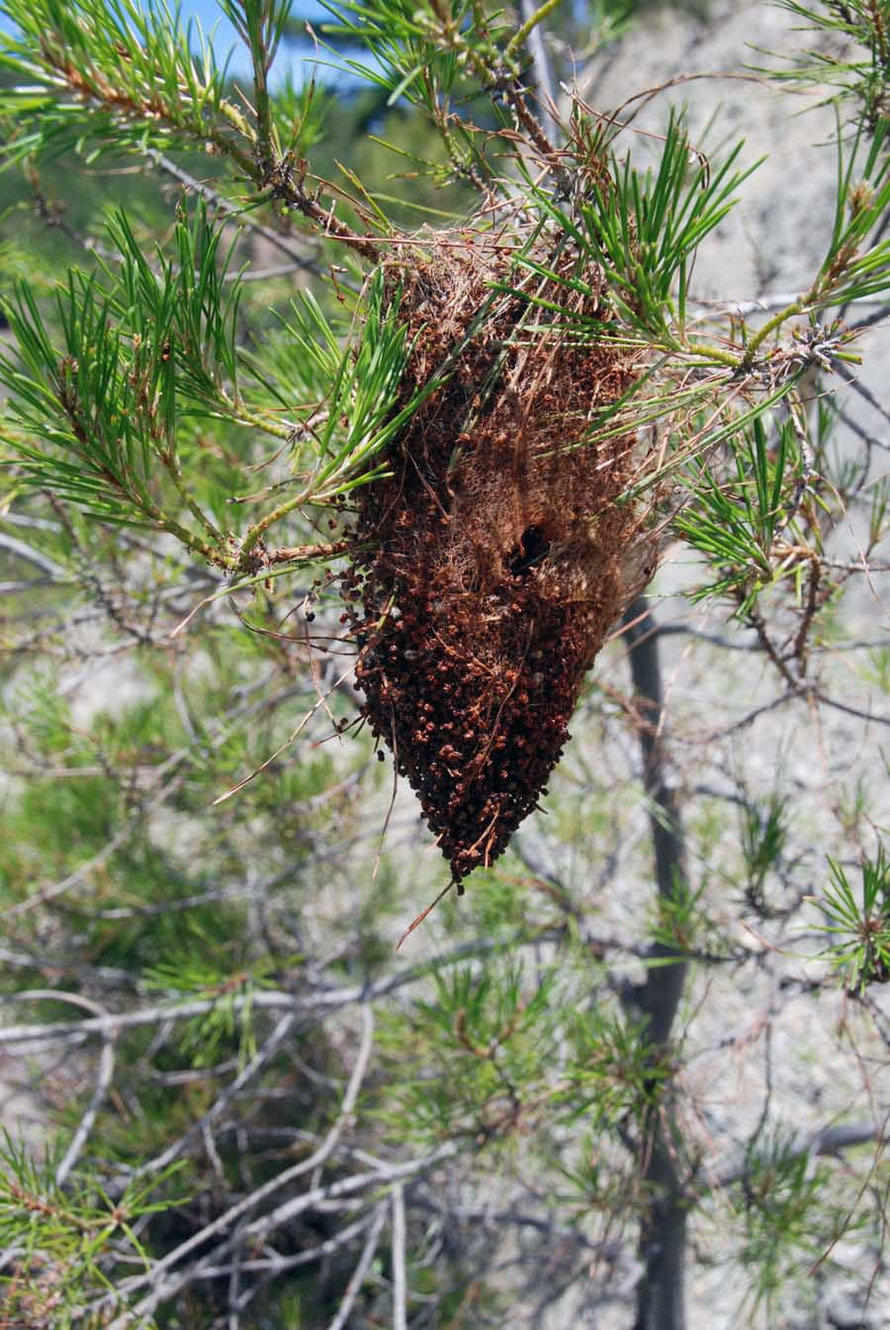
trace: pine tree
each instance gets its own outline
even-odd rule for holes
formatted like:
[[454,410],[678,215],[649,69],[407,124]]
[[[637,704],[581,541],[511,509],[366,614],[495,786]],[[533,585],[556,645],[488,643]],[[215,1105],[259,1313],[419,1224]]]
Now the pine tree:
[[[703,304],[692,281],[696,254],[756,176],[740,142],[710,156],[669,107],[660,136],[636,133],[636,106],[594,107],[552,68],[559,3],[499,9],[477,0],[332,0],[304,82],[274,76],[276,53],[299,33],[289,0],[219,0],[250,58],[251,83],[229,78],[205,34],[165,6],[125,0],[5,0],[4,156],[57,243],[8,290],[0,553],[8,570],[3,748],[8,753],[0,879],[6,923],[4,1065],[28,1082],[42,1140],[8,1132],[0,1193],[4,1322],[14,1326],[539,1325],[551,1304],[580,1325],[617,1300],[641,1330],[684,1328],[686,1269],[719,1261],[745,1273],[747,1297],[769,1322],[822,1306],[849,1265],[866,1309],[880,1274],[886,1181],[883,1076],[888,1031],[880,987],[890,975],[890,864],[883,841],[883,753],[865,746],[888,721],[869,701],[889,689],[886,646],[853,636],[845,606],[864,579],[880,606],[888,521],[879,441],[860,428],[856,449],[837,445],[845,384],[858,392],[861,335],[890,311],[887,5],[783,3],[813,28],[805,48],[772,62],[769,77],[831,97],[836,107],[837,196],[831,240],[805,291],[776,303]],[[718,630],[658,621],[650,587],[687,550],[686,603],[711,606]],[[660,652],[681,633],[693,659],[688,696],[668,706]],[[824,770],[810,781],[790,766],[796,726],[812,725]],[[753,760],[763,716],[786,725],[768,780]],[[606,42],[628,14],[592,5],[588,38]],[[332,145],[350,116],[368,132],[348,161]],[[712,1092],[742,1066],[749,1094],[735,1107]],[[331,60],[350,73],[350,93],[324,82]],[[784,1066],[794,1019],[813,1029]],[[788,1116],[807,1069],[814,1102]],[[401,176],[384,178],[381,124]],[[6,268],[22,246],[7,226]],[[731,690],[745,703],[724,721]]]

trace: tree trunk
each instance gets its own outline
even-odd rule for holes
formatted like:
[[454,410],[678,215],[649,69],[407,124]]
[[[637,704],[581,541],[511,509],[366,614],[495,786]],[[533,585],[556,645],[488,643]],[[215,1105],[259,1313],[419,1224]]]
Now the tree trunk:
[[[684,1287],[688,1204],[678,1171],[672,1088],[666,1081],[644,1125],[642,1190],[643,1200],[638,1250],[644,1269],[638,1288],[635,1330],[686,1330]],[[669,902],[685,890],[687,876],[682,825],[674,791],[667,784],[664,759],[663,704],[657,630],[645,597],[636,598],[623,617],[638,716],[645,790],[652,803],[651,826],[657,886],[660,900]],[[646,1015],[653,1065],[667,1056],[673,1023],[682,995],[687,967],[677,951],[658,941],[648,951],[653,962],[642,987],[633,994],[634,1004]]]

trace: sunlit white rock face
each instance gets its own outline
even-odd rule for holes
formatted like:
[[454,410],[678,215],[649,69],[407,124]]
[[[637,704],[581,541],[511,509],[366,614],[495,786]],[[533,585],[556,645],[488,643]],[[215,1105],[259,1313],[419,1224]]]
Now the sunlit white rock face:
[[[646,138],[635,131],[662,131],[670,104],[687,107],[693,143],[712,160],[740,139],[744,139],[743,165],[765,159],[742,191],[741,201],[703,246],[697,258],[693,284],[694,294],[703,299],[746,301],[767,294],[794,292],[808,281],[825,250],[831,232],[837,161],[830,145],[835,123],[831,108],[809,109],[820,97],[785,91],[760,79],[753,68],[779,65],[772,52],[793,52],[804,44],[799,22],[765,0],[750,4],[711,0],[705,20],[665,6],[647,14],[619,43],[603,52],[579,76],[587,101],[599,109],[617,106],[636,93],[674,82],[639,110],[627,139],[635,153],[645,152]],[[626,107],[625,117],[636,109],[634,101]]]

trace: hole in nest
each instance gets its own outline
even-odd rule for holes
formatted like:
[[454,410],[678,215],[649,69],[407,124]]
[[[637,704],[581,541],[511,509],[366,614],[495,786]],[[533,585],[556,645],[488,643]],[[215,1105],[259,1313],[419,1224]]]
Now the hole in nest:
[[514,551],[509,563],[509,569],[513,576],[522,576],[528,573],[531,567],[546,557],[550,549],[550,543],[542,528],[533,525],[528,527],[523,533],[518,548]]

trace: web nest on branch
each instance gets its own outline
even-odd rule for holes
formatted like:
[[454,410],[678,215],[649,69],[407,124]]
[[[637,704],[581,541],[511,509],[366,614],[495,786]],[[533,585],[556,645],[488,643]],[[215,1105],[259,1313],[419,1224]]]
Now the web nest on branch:
[[[636,355],[605,334],[609,312],[598,271],[579,272],[563,240],[542,237],[524,253],[551,270],[575,271],[589,290],[579,296],[577,283],[548,279],[515,262],[508,246],[477,236],[471,241],[434,236],[388,268],[387,294],[408,330],[410,353],[395,409],[403,407],[420,386],[435,384],[381,459],[390,474],[357,490],[356,550],[342,588],[360,651],[356,672],[371,730],[392,750],[398,772],[409,779],[457,884],[476,867],[493,863],[542,795],[569,736],[569,722],[587,673],[611,627],[655,571],[655,548],[644,514],[625,496],[641,465],[637,436],[624,433],[590,442],[591,421],[625,394],[640,373]],[[591,335],[591,320],[604,322],[603,336]]]

